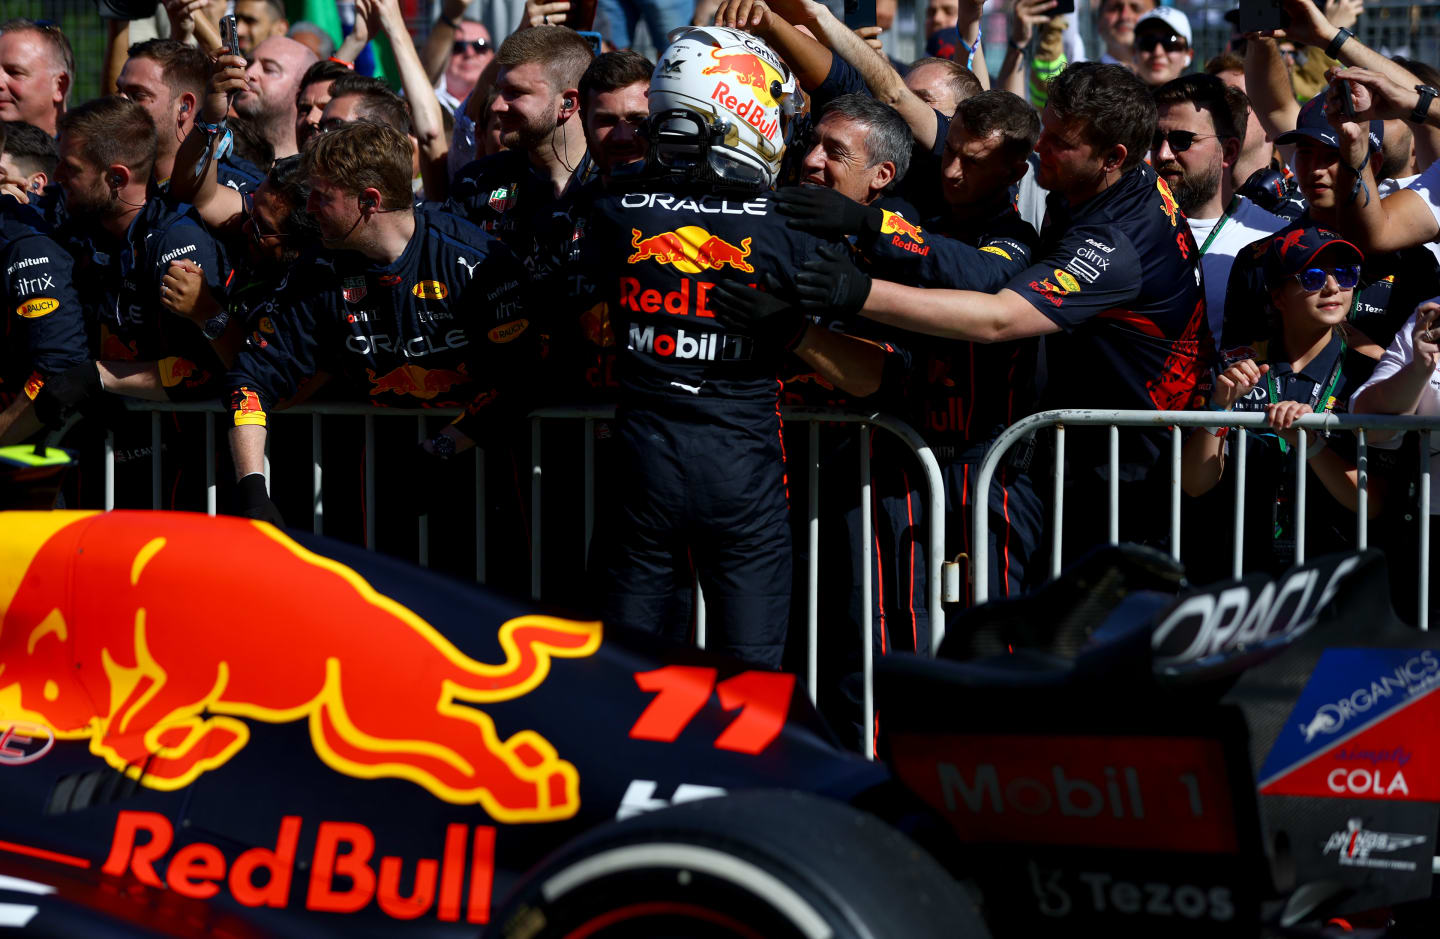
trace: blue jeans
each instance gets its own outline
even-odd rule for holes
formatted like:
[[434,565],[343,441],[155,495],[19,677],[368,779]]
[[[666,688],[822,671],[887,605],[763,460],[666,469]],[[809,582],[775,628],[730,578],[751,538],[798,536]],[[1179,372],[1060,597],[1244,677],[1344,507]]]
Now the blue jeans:
[[597,0],[597,11],[607,25],[606,37],[616,48],[629,48],[633,45],[635,28],[642,16],[658,53],[668,45],[666,37],[671,30],[689,24],[695,9],[694,0]]

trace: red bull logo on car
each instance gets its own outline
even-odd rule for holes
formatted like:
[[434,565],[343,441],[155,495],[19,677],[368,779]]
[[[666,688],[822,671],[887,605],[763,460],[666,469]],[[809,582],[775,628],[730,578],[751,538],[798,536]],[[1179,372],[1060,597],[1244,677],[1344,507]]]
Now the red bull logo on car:
[[[497,632],[504,659],[494,664],[471,660],[414,611],[379,593],[353,569],[305,549],[266,523],[185,514],[38,512],[5,515],[7,557],[0,567],[0,720],[29,722],[51,728],[58,740],[87,740],[90,752],[147,788],[174,791],[223,766],[248,744],[251,722],[306,722],[315,753],[330,769],[351,777],[405,779],[450,803],[479,805],[494,818],[511,824],[571,818],[579,808],[579,774],[538,731],[520,729],[503,739],[481,705],[520,698],[545,681],[554,658],[588,657],[600,647],[601,625],[532,614],[507,620]],[[267,571],[264,588],[237,587],[228,579],[228,565],[195,561],[243,557],[246,569]]]
[[674,231],[647,237],[638,229],[632,229],[632,247],[636,250],[626,261],[633,265],[650,259],[662,264],[668,264],[685,273],[697,273],[707,270],[720,270],[727,266],[746,273],[753,273],[755,268],[747,262],[751,249],[751,239],[747,237],[737,246],[697,226],[685,226]]
[[[432,912],[439,921],[454,922],[487,923],[493,890],[495,827],[478,825],[453,824],[448,825],[437,857],[413,859],[413,874],[404,870],[412,860],[390,855],[376,857],[377,837],[370,827],[356,822],[320,821],[312,844],[301,850],[302,817],[283,815],[272,847],[258,845],[243,852],[227,866],[225,853],[217,846],[196,839],[177,847],[174,826],[167,817],[157,812],[126,810],[118,813],[109,853],[100,870],[112,876],[130,876],[149,887],[166,888],[186,898],[209,899],[225,889],[241,906],[283,908],[295,904],[319,912],[356,913],[374,901],[388,917],[410,921]],[[159,871],[155,865],[170,854]],[[412,887],[406,896],[402,881]]]

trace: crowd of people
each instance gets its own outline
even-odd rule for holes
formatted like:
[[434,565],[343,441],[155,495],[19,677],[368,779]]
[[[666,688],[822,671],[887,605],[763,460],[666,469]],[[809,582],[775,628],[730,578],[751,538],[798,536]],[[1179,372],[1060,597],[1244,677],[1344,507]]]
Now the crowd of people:
[[[476,497],[471,448],[486,450],[492,566],[526,583],[525,501],[505,453],[526,452],[527,413],[552,404],[617,404],[617,420],[600,424],[597,511],[588,582],[554,561],[556,601],[682,641],[691,630],[691,585],[703,588],[710,644],[768,668],[785,663],[797,565],[795,453],[778,405],[866,408],[899,416],[922,435],[942,466],[947,517],[926,520],[921,475],[903,447],[847,435],[806,456],[843,481],[868,446],[876,467],[873,508],[845,484],[822,492],[824,631],[853,638],[866,592],[873,597],[877,651],[929,648],[924,525],[944,524],[947,552],[968,556],[972,513],[991,515],[990,597],[1016,596],[1047,575],[1051,446],[1043,435],[1008,453],[988,492],[976,492],[976,470],[1002,429],[1050,407],[1266,412],[1268,432],[1247,435],[1246,569],[1280,571],[1295,560],[1297,419],[1311,413],[1440,414],[1440,267],[1440,115],[1432,66],[1383,56],[1354,38],[1349,6],[1287,0],[1284,33],[1246,35],[1200,67],[1184,13],[1140,0],[1099,0],[1102,60],[1087,62],[1052,0],[1015,0],[1001,72],[986,69],[976,3],[930,0],[931,55],[906,66],[882,54],[874,27],[852,30],[817,0],[722,0],[670,35],[655,62],[625,47],[629,29],[595,35],[567,0],[536,1],[499,45],[452,0],[417,48],[396,0],[357,0],[354,31],[338,46],[267,0],[237,0],[238,56],[219,39],[224,3],[166,0],[172,35],[134,43],[112,72],[115,94],[72,102],[76,62],[60,29],[25,19],[0,23],[0,98],[5,336],[0,367],[0,443],[53,436],[86,453],[111,433],[121,480],[162,479],[167,505],[203,509],[205,444],[190,412],[165,417],[162,452],[151,452],[149,417],[115,405],[124,398],[228,404],[223,508],[252,518],[308,524],[311,446],[355,456],[378,480],[381,546],[414,544],[418,515],[444,529]],[[1196,429],[1183,444],[1184,556],[1196,580],[1230,572],[1231,437],[1222,429]],[[1309,433],[1308,552],[1354,545],[1358,478],[1354,435]],[[1122,539],[1169,546],[1169,430],[1125,432],[1118,459]],[[1369,455],[1370,523],[1396,556],[1392,578],[1414,581],[1415,441],[1395,436]],[[439,430],[380,432],[363,455],[355,434],[287,435],[273,415],[307,400],[462,410]],[[1065,558],[1108,540],[1109,440],[1077,430],[1066,449]],[[397,89],[352,67],[369,40],[384,35],[393,51]],[[352,476],[326,474],[326,533],[344,532]],[[577,480],[555,494],[546,524],[575,526]],[[85,471],[65,495],[69,505],[98,505],[99,474]],[[579,446],[547,439],[551,465],[579,464]],[[874,538],[870,570],[861,563],[862,530]]]

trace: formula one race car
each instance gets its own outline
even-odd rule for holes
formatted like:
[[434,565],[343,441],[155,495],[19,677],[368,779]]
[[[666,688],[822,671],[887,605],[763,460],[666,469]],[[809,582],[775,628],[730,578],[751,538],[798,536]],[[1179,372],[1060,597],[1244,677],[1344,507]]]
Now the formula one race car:
[[1259,935],[1268,930],[1318,935],[1345,925],[1427,930],[1440,787],[1434,743],[1440,660],[1430,637],[1388,622],[1370,598],[1385,596],[1383,562],[1372,554],[1325,558],[1274,582],[1261,578],[1190,593],[1169,559],[1138,548],[1098,552],[1031,597],[981,607],[950,632],[940,658],[888,657],[877,682],[886,762],[870,763],[837,747],[797,679],[594,623],[558,619],[362,549],[241,519],[156,512],[0,512],[0,789],[10,810],[0,828],[0,924],[48,935],[171,935],[830,936]]

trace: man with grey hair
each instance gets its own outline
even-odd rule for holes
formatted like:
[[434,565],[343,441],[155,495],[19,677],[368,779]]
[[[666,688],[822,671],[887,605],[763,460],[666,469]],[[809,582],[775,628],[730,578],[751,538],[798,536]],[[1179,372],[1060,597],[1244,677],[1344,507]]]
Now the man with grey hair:
[[59,117],[64,113],[75,70],[73,53],[67,38],[58,27],[26,19],[10,19],[0,23],[0,120],[20,121],[39,127],[52,137],[56,135]]
[[909,128],[895,109],[867,95],[849,94],[834,98],[826,107],[814,130],[815,143],[802,163],[802,183],[835,191],[861,205],[869,206],[903,179],[910,164],[912,141]]

